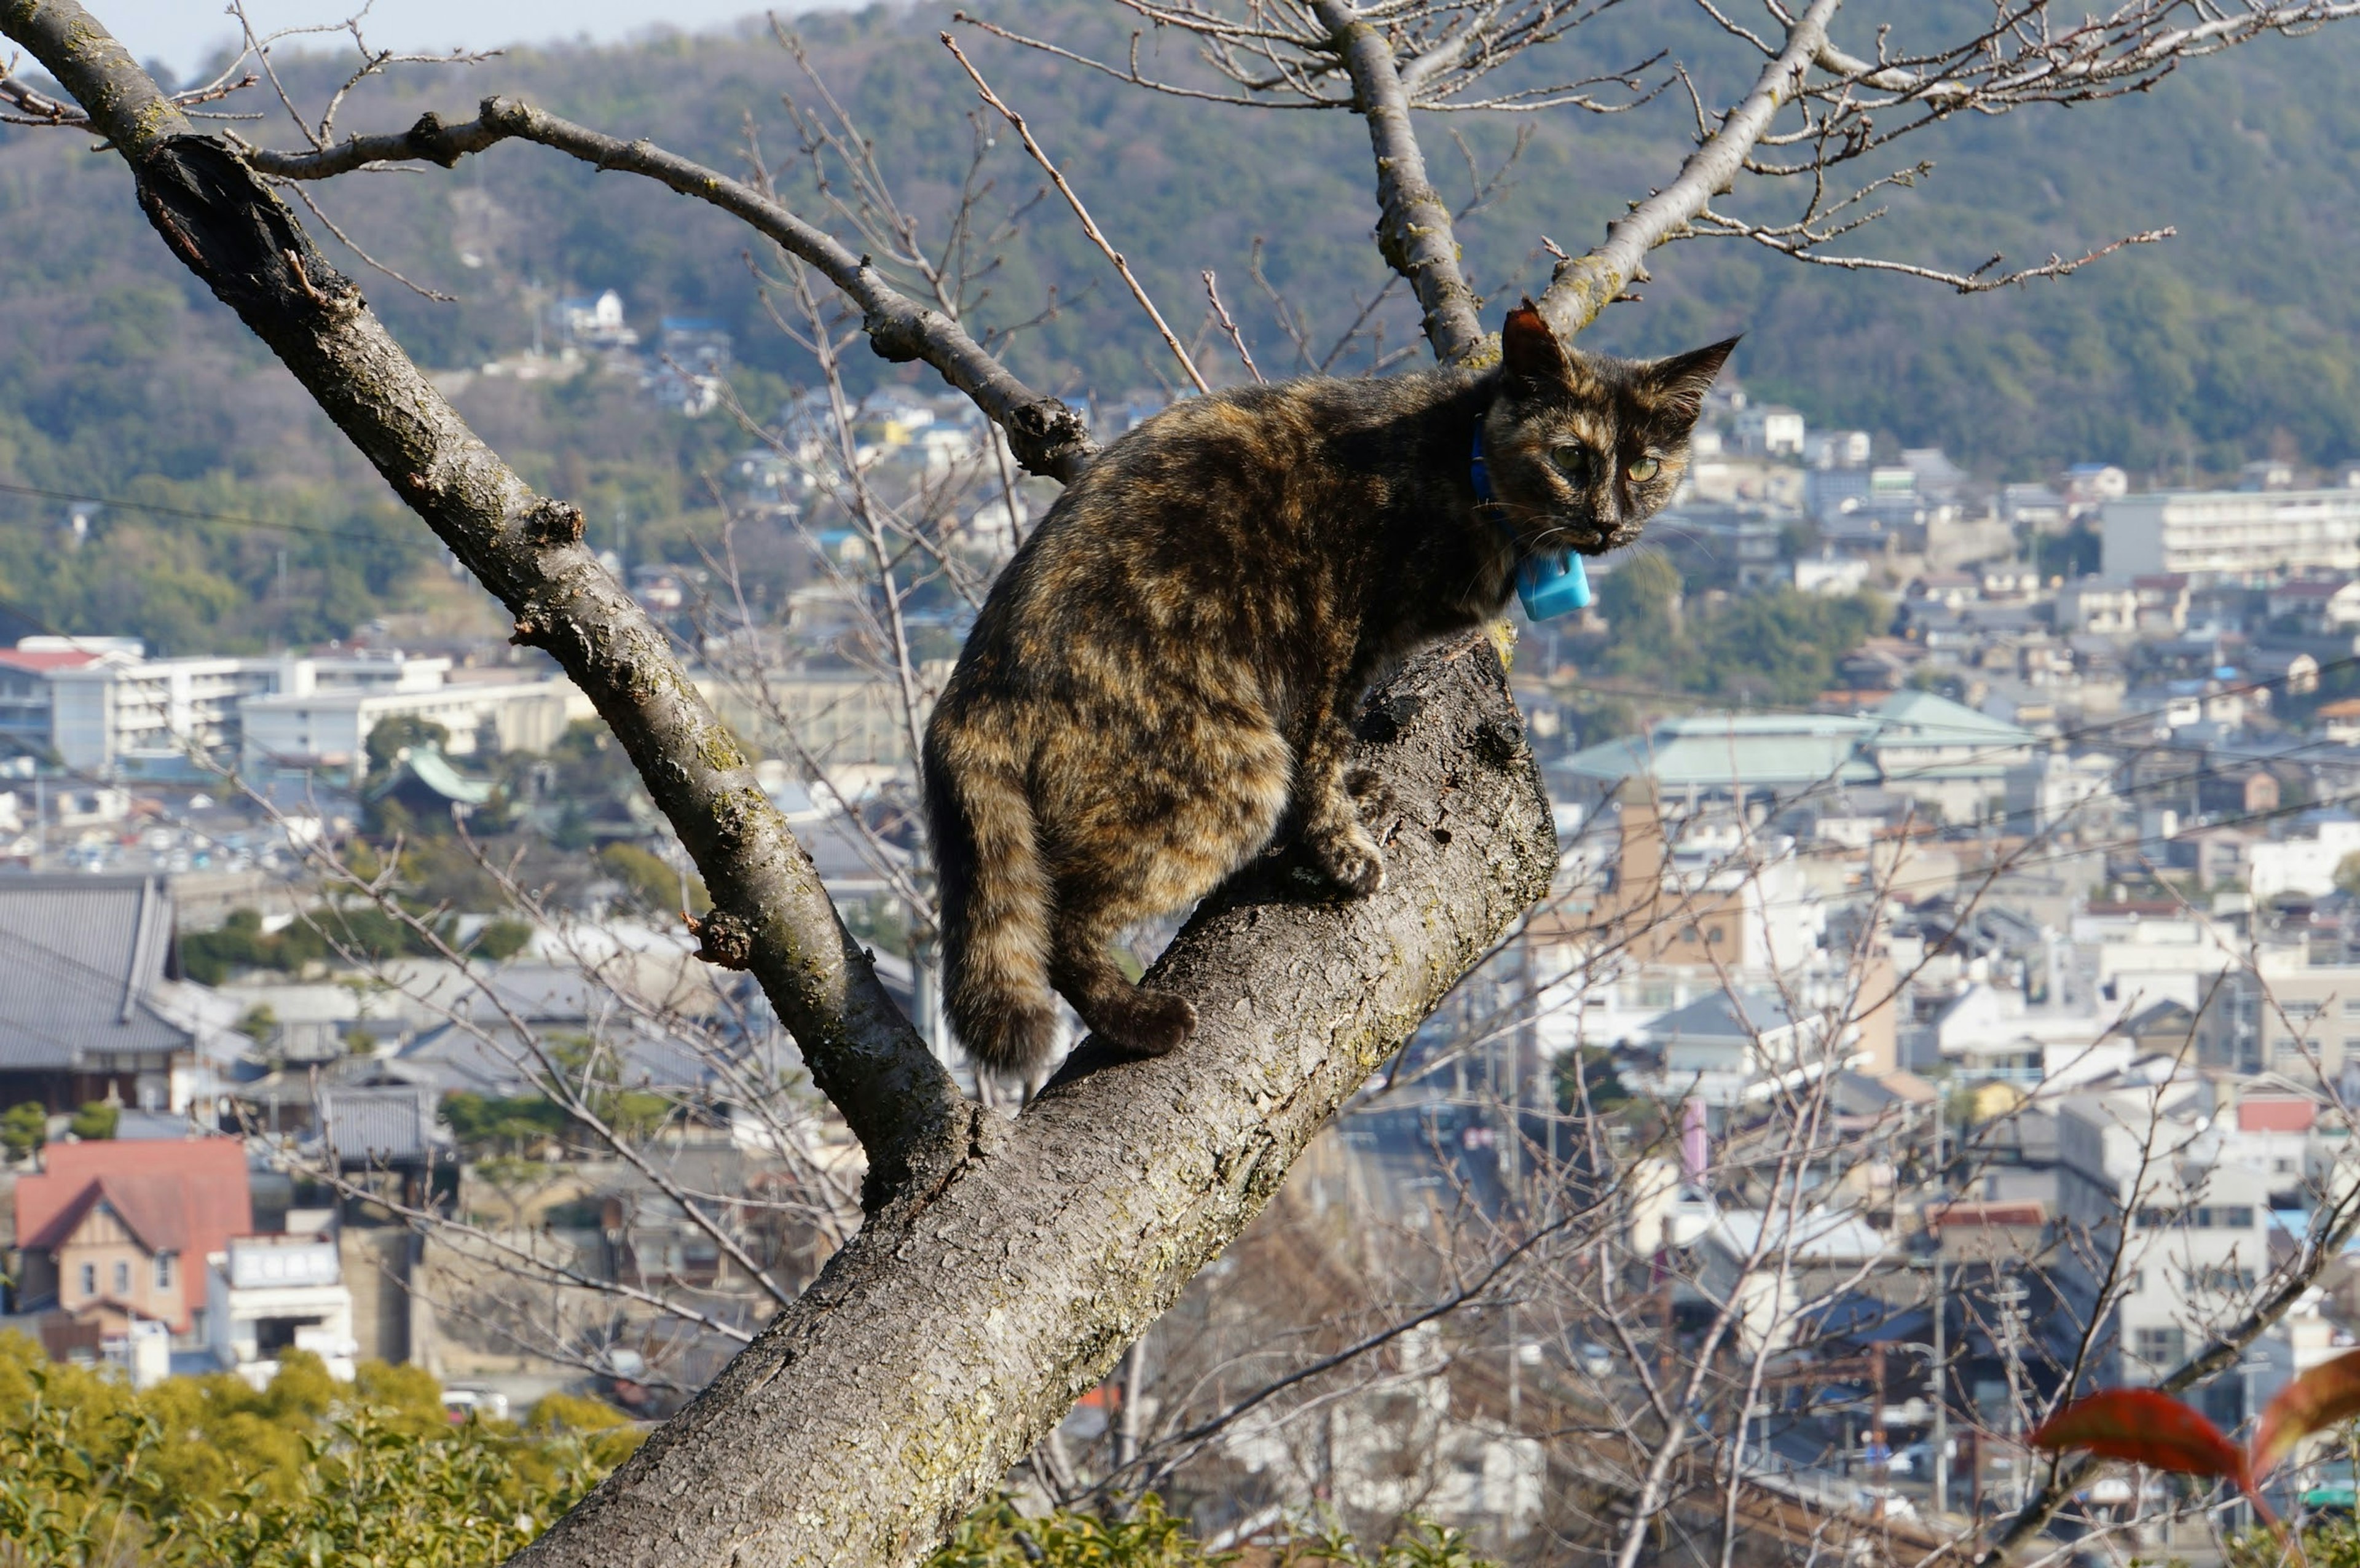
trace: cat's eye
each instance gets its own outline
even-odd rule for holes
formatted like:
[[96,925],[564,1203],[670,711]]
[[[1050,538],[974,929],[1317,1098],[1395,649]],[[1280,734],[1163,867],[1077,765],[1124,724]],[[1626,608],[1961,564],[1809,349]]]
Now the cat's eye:
[[1642,457],[1630,463],[1626,470],[1629,478],[1634,482],[1644,483],[1654,478],[1660,471],[1661,465],[1659,461],[1653,457]]
[[1550,454],[1552,462],[1563,474],[1578,482],[1587,482],[1591,468],[1591,453],[1589,448],[1578,442],[1567,442],[1552,447]]

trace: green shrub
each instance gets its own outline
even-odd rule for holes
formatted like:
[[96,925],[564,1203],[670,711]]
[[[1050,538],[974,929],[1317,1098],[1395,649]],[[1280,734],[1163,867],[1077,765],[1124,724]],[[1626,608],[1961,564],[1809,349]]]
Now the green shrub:
[[21,1159],[38,1149],[46,1142],[47,1113],[45,1106],[38,1103],[27,1102],[11,1107],[0,1115],[0,1145],[12,1159]]
[[111,1140],[115,1135],[120,1120],[121,1109],[120,1105],[101,1102],[90,1102],[82,1105],[71,1117],[69,1127],[74,1137],[84,1141]]

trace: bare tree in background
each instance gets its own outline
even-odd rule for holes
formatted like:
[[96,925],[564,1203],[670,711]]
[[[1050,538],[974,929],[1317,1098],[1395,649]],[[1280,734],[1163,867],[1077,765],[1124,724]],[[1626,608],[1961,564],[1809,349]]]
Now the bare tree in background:
[[[1204,1024],[1185,1053],[1153,1062],[1116,1062],[1090,1044],[1012,1121],[969,1102],[884,990],[734,739],[688,680],[670,642],[584,548],[580,511],[531,490],[469,431],[311,242],[267,180],[317,181],[387,162],[455,162],[508,138],[656,181],[735,214],[846,299],[877,354],[930,364],[998,426],[1024,471],[1067,480],[1095,450],[1083,419],[1013,375],[906,245],[880,245],[839,210],[796,211],[775,191],[495,96],[471,119],[428,116],[406,131],[337,138],[324,115],[285,152],[207,134],[72,0],[0,0],[0,27],[30,52],[63,94],[10,77],[0,88],[22,118],[94,131],[130,165],[158,236],[268,344],[394,488],[515,616],[517,641],[550,651],[622,743],[714,898],[696,928],[705,961],[753,975],[867,1158],[860,1229],[687,1409],[524,1557],[535,1563],[912,1562],[1036,1443],[1260,1210],[1316,1133],[1546,889],[1555,865],[1549,813],[1498,662],[1484,638],[1420,655],[1371,697],[1358,762],[1384,774],[1403,809],[1388,835],[1389,888],[1363,904],[1315,902],[1258,868],[1207,902],[1157,963],[1159,983],[1191,997]],[[1666,89],[1694,103],[1695,147],[1589,251],[1562,255],[1539,299],[1556,328],[1571,336],[1642,280],[1655,249],[1688,237],[1734,237],[1822,266],[1908,271],[1965,292],[2073,270],[2090,255],[2008,270],[1904,262],[1848,249],[1887,185],[1918,176],[1886,145],[1951,116],[2108,97],[2234,43],[2342,19],[2355,5],[2138,0],[2094,16],[2027,0],[1955,35],[1910,38],[1917,18],[1847,20],[1852,49],[1837,40],[1838,0],[1707,13],[1759,62],[1741,93],[1718,101],[1676,60],[1641,60],[1603,81],[1549,81],[1546,50],[1596,13],[1548,4],[1316,4],[1131,7],[1202,42],[1202,64],[1170,79],[1076,57],[1149,89],[1227,103],[1349,109],[1367,120],[1375,158],[1378,249],[1415,295],[1437,358],[1473,365],[1489,352],[1452,221],[1426,172],[1417,113],[1604,113]],[[1731,1295],[1689,1357],[1651,1383],[1597,1485],[1631,1497],[1612,1554],[1631,1563],[1698,1469],[1697,1422],[1723,1346],[1743,1341],[1742,1297]],[[1765,1220],[1742,1262],[1746,1278],[1788,1278],[1824,1114],[1823,1089],[1792,1093],[1748,1170]],[[1087,214],[1087,187],[1038,150],[1054,186],[1199,386],[1200,367]],[[2275,1286],[2193,1362],[2190,1379],[2222,1364],[2293,1297]],[[1637,1377],[1636,1321],[1601,1282],[1590,1300]],[[2036,1490],[2001,1543],[2038,1526],[2071,1478]],[[1728,1477],[1724,1522],[1743,1507],[1733,1446],[1700,1454]],[[1753,1410],[1740,1385],[1734,1431]]]

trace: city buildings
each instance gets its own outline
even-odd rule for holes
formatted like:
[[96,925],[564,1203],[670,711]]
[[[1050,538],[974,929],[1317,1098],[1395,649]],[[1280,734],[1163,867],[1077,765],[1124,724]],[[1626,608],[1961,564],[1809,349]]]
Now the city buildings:
[[573,718],[588,715],[587,704],[563,678],[456,671],[450,659],[387,655],[148,658],[134,638],[30,637],[0,654],[0,745],[87,776],[195,778],[205,765],[354,769],[371,730],[388,717],[404,716],[443,725],[453,754],[546,749]]
[[2109,574],[2212,574],[2240,581],[2258,580],[2270,574],[2320,569],[2347,573],[2360,571],[2360,488],[2299,490],[2173,491],[2124,495],[2104,501],[2102,515],[2103,567]]

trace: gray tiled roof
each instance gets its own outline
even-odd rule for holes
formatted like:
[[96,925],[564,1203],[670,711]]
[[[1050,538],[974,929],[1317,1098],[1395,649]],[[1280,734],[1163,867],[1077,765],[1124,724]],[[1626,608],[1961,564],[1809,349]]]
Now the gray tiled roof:
[[193,1037],[155,1012],[148,1001],[161,979],[174,925],[171,900],[160,878],[145,877],[0,875],[0,1071],[72,1070],[97,1054],[162,1052],[188,1049]]
[[321,1130],[338,1160],[347,1166],[385,1161],[397,1162],[420,1160],[442,1139],[435,1126],[432,1090],[422,1086],[323,1088],[320,1096]]

